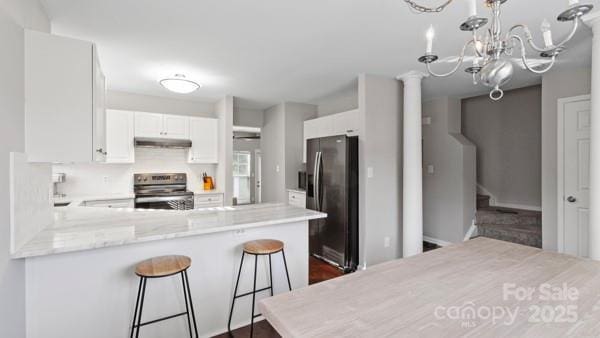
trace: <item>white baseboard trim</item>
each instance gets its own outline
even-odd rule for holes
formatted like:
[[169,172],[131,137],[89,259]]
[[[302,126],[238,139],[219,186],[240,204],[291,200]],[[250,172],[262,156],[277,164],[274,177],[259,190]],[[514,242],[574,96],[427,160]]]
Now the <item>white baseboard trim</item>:
[[539,206],[535,206],[519,204],[495,202],[492,206],[507,208],[515,209],[528,210],[533,211],[537,211],[541,212],[542,208]]
[[426,236],[423,236],[423,241],[441,246],[442,247],[448,246],[452,244],[453,243],[442,240]]
[[462,241],[467,241],[471,239],[475,234],[476,236],[477,228],[475,224],[474,223],[474,219],[469,229],[465,235],[464,240]]

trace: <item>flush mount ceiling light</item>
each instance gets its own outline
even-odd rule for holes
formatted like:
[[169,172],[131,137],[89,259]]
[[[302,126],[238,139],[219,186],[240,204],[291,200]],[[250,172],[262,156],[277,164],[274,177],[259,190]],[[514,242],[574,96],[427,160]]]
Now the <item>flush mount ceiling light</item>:
[[181,74],[176,74],[172,77],[163,79],[159,81],[162,86],[168,90],[173,92],[183,94],[187,94],[193,92],[198,89],[201,85],[193,81],[186,79],[185,75]]

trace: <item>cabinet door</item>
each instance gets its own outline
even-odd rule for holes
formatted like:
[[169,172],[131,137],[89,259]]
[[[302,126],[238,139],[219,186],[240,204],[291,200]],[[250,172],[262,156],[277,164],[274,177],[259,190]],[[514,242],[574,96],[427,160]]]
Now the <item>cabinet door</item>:
[[152,113],[136,112],[135,115],[135,137],[163,137],[163,115],[161,114]]
[[333,115],[329,115],[321,118],[316,119],[316,137],[324,137],[336,135],[334,133],[334,117]]
[[106,162],[113,163],[134,163],[134,112],[129,111],[111,110],[107,110],[106,121],[106,127],[107,155]]
[[163,115],[163,137],[173,139],[189,139],[189,117],[183,116],[171,115]]
[[107,149],[106,136],[106,79],[101,69],[97,55],[95,46],[93,49],[93,70],[94,74],[93,81],[93,143],[93,151],[94,155],[93,158],[95,162],[105,162],[106,160]]
[[189,153],[189,163],[218,163],[218,119],[210,118],[200,118],[192,117],[190,120],[190,138],[192,142],[192,146]]
[[358,110],[349,111],[333,115],[333,135],[354,135],[357,133],[358,119]]
[[319,137],[318,134],[318,120],[320,119],[314,119],[310,120],[304,121],[304,129],[303,150],[303,162],[306,163],[306,148],[307,144],[306,143],[308,139]]
[[[91,43],[35,31],[25,30],[24,53],[24,83],[14,86],[24,86],[25,127],[24,132],[25,150],[29,161],[38,162],[89,163],[95,160],[93,138],[95,121],[94,120],[94,96],[95,78],[96,72],[94,68],[93,47]],[[3,91],[1,100],[10,93]],[[5,117],[4,110],[0,116]],[[4,119],[4,123],[11,123]],[[2,74],[5,79],[7,74]]]

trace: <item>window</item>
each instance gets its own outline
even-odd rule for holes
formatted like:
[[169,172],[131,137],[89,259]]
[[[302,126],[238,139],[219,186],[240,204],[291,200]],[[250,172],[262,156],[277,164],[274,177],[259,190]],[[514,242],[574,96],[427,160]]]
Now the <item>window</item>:
[[250,165],[251,153],[246,151],[235,151],[233,155],[234,155],[233,166],[233,177],[250,177],[251,175]]

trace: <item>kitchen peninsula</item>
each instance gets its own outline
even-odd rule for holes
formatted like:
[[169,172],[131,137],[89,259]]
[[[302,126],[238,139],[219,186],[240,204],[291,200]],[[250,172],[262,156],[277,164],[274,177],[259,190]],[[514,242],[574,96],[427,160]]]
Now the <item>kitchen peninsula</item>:
[[[75,205],[53,209],[53,221],[13,253],[13,258],[26,258],[26,280],[28,337],[63,337],[65,328],[69,328],[70,336],[91,337],[116,337],[127,336],[135,301],[138,280],[132,271],[135,264],[150,257],[172,254],[187,255],[193,260],[189,275],[200,336],[212,335],[225,331],[229,307],[241,254],[241,243],[260,238],[272,238],[284,241],[292,287],[299,288],[308,285],[308,220],[324,218],[325,214],[300,208],[276,204],[214,208],[182,211],[168,210],[142,210],[126,208],[100,208]],[[181,281],[176,278],[149,281],[144,316],[148,320],[179,311],[186,306],[180,296]],[[155,325],[153,329],[143,333],[146,337],[186,336],[187,325],[183,317]],[[278,256],[273,256],[273,273],[275,294],[287,289],[282,261]],[[233,319],[234,327],[247,324],[251,299],[239,299],[239,307],[248,311],[239,311]],[[268,263],[258,258],[258,285],[268,285]],[[247,290],[252,288],[252,277],[240,279],[240,289]],[[253,263],[243,265],[243,276],[252,276]],[[60,308],[60,314],[50,316],[48,312]]]

